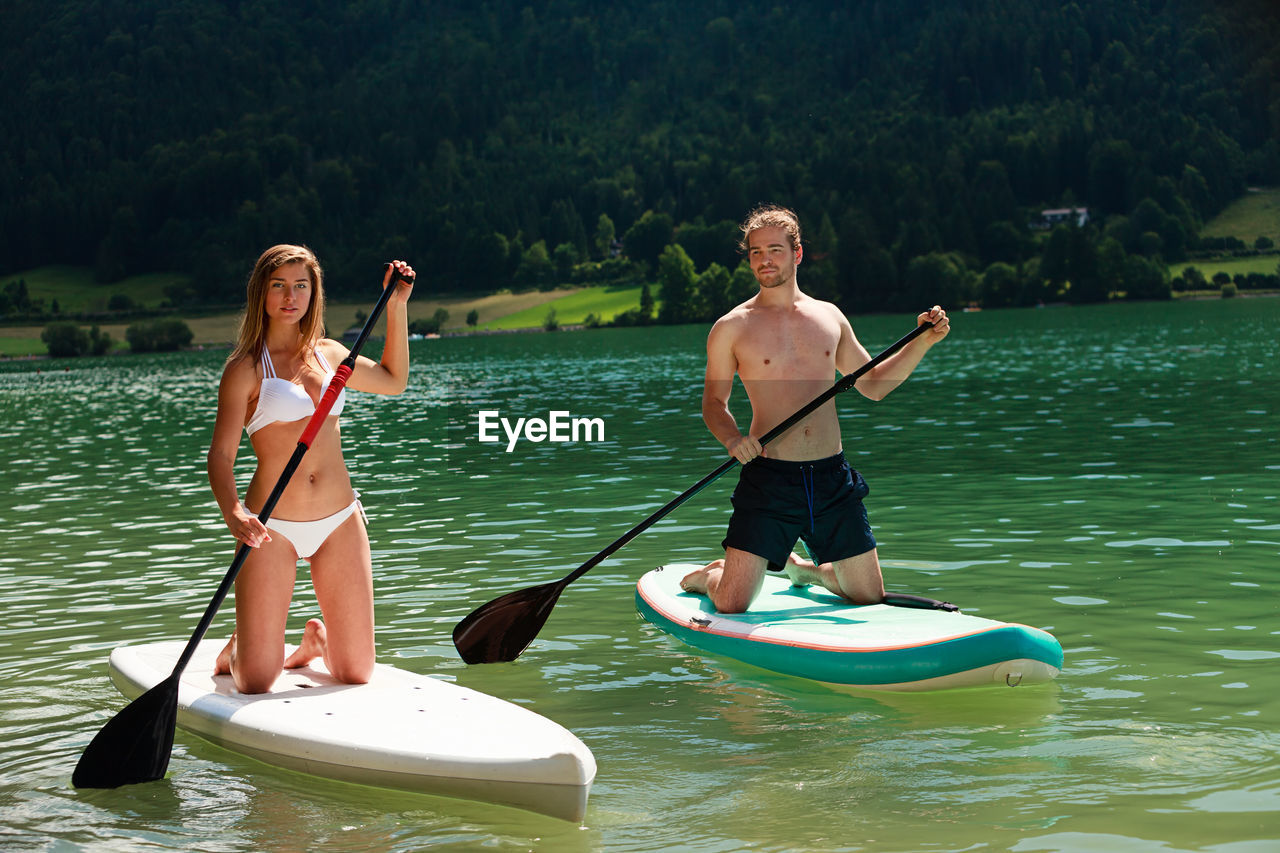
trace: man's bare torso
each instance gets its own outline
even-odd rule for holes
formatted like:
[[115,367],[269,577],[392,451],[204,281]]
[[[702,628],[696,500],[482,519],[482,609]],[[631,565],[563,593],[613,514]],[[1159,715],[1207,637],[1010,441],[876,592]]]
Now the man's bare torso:
[[[835,380],[837,352],[841,343],[843,318],[835,306],[803,295],[794,304],[783,307],[759,304],[759,299],[748,300],[723,318],[733,329],[732,347],[737,370],[752,405],[751,435],[761,436],[830,387]],[[842,451],[841,435],[834,401],[830,401],[767,446],[766,455],[774,459],[801,460],[824,458]]]

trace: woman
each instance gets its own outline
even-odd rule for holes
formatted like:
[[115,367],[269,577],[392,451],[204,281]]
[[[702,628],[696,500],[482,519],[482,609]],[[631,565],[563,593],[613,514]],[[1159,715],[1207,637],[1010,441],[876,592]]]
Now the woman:
[[[304,246],[278,245],[262,253],[247,284],[247,305],[236,348],[228,358],[219,387],[218,408],[208,459],[209,483],[232,536],[253,548],[235,582],[236,629],[217,661],[217,672],[230,672],[242,693],[266,693],[284,668],[300,667],[321,656],[332,676],[345,683],[366,683],[372,675],[375,653],[371,554],[362,511],[342,457],[338,417],[344,404],[344,389],[264,526],[256,514],[278,480],[333,373],[350,351],[337,341],[325,338],[323,275],[315,255]],[[395,277],[397,290],[385,305],[387,336],[380,363],[359,355],[347,384],[350,389],[396,395],[405,389],[408,375],[407,304],[412,288],[413,269],[401,260],[388,267],[384,287]],[[299,558],[310,563],[313,584],[324,620],[310,619],[298,649],[285,660],[284,634]],[[248,434],[258,463],[242,504],[237,493],[233,467],[244,429]]]

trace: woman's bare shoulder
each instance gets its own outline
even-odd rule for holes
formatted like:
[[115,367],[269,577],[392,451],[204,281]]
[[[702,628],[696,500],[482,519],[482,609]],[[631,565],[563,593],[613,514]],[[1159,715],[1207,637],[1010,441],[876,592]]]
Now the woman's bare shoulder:
[[239,386],[250,387],[255,384],[258,377],[257,360],[250,355],[243,355],[228,360],[224,367],[222,375],[222,386],[227,387],[235,387]]

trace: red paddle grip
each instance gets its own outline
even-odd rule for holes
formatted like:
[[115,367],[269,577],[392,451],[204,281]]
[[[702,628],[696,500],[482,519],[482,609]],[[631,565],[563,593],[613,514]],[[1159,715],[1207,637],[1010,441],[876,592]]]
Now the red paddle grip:
[[352,366],[343,363],[336,371],[307,426],[299,440],[300,444],[304,445],[309,449],[324,422],[352,372]]

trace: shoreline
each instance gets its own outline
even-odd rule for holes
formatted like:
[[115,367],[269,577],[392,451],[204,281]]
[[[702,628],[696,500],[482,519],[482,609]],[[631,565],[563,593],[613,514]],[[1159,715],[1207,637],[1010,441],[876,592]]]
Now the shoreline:
[[[590,329],[631,328],[635,326],[615,326],[604,324],[593,328],[578,323],[558,325],[554,330],[540,326],[532,326],[507,329],[478,329],[454,328],[430,335],[411,337],[410,340],[427,340],[445,338],[547,333],[563,331],[574,332]],[[1168,300],[1139,300],[1135,301],[1180,302],[1220,301],[1226,299],[1242,300],[1274,298],[1280,297],[1280,290],[1241,291],[1230,297],[1223,297],[1219,291],[1198,291],[1179,294]],[[180,352],[193,352],[231,347],[235,342],[208,339],[184,348]],[[12,334],[6,336],[13,337],[39,338],[44,326],[0,326],[0,336],[5,336],[6,331],[23,331],[26,335]],[[0,353],[0,363],[54,359],[47,352],[10,355]],[[127,347],[113,348],[98,358],[133,354]],[[1015,310],[1037,306],[1015,306],[998,308],[979,308],[975,311]],[[1043,307],[1061,308],[1084,307],[1065,302],[1057,302]],[[1112,300],[1104,303],[1089,303],[1099,305],[1126,304],[1129,300]],[[344,340],[352,330],[348,329],[334,339]],[[969,312],[975,309],[959,308],[957,312]],[[655,327],[663,324],[651,323],[648,327]],[[116,331],[114,326],[103,331]]]

